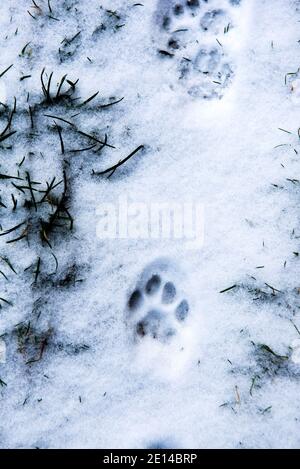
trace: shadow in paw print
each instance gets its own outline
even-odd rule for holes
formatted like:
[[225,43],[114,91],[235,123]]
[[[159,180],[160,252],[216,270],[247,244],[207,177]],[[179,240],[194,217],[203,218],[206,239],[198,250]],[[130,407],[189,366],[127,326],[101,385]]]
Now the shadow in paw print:
[[221,58],[221,53],[215,48],[214,48],[210,50],[202,49],[200,50],[194,62],[194,68],[200,72],[204,74],[212,74],[218,68]]
[[192,9],[198,8],[200,5],[200,4],[199,0],[187,0],[186,3],[187,7],[191,8]]
[[172,303],[175,299],[176,295],[176,290],[175,285],[171,282],[167,282],[164,286],[162,294],[162,303],[167,304],[168,304]]
[[184,13],[184,8],[182,4],[176,4],[173,9],[173,11],[176,16],[180,15]]
[[169,31],[176,23],[176,19],[180,20],[187,13],[193,16],[196,14],[200,6],[199,0],[160,0],[158,10],[158,22],[163,30]]
[[220,9],[216,9],[216,10],[207,11],[203,16],[201,19],[200,24],[203,30],[206,31],[213,29],[221,22],[225,15],[224,11]]
[[187,301],[185,299],[180,302],[175,311],[175,315],[178,321],[185,321],[186,317],[187,318],[189,311],[189,305]]
[[129,299],[128,304],[129,309],[133,311],[139,308],[141,305],[143,301],[142,295],[140,291],[139,290],[135,290],[132,294]]
[[146,284],[145,290],[148,295],[151,295],[157,293],[161,285],[161,279],[159,275],[153,275],[148,281]]
[[142,321],[138,322],[136,331],[138,335],[142,337],[146,335],[150,335],[154,339],[158,337],[159,335],[159,331],[161,324],[162,317],[162,313],[160,311],[156,310],[150,310]]

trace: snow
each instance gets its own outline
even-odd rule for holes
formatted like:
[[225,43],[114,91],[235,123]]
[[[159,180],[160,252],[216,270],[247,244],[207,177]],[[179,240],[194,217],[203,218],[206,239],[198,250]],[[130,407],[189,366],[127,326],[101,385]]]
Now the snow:
[[[0,4],[0,73],[14,64],[0,79],[0,123],[3,130],[17,101],[10,130],[18,132],[0,143],[0,173],[24,178],[13,183],[27,185],[26,171],[43,191],[55,176],[58,183],[66,172],[68,182],[66,207],[74,220],[72,231],[67,213],[56,233],[49,232],[50,245],[39,236],[40,217],[47,221],[53,207],[46,202],[35,208],[28,188],[24,194],[7,179],[0,179],[0,234],[30,218],[27,238],[6,244],[23,233],[23,227],[0,237],[0,295],[2,299],[0,313],[0,446],[4,448],[217,448],[299,448],[299,256],[298,173],[299,161],[298,112],[299,96],[299,2],[292,0],[259,1],[255,0],[200,2],[200,8],[176,17],[169,10],[178,2],[155,0],[137,2],[126,0],[84,2],[80,0],[49,1],[39,0],[37,9],[30,0],[11,0]],[[101,204],[119,205],[120,196],[126,196],[130,204],[183,203],[191,201],[204,207],[204,241],[202,246],[188,250],[186,240],[127,237],[104,239],[96,236]],[[171,51],[172,57],[157,52],[167,49],[172,27],[163,28],[160,21],[167,12],[175,29],[189,27],[179,48]],[[72,101],[54,101],[58,85],[64,75],[73,83],[79,78]],[[60,116],[73,122],[79,130],[92,135],[116,148],[105,147],[97,153],[98,143],[78,133],[70,124],[44,115]],[[114,165],[142,144],[143,148],[109,177],[93,175]],[[206,12],[214,9],[224,12],[206,30],[198,28]],[[147,283],[153,274],[161,276],[161,288],[155,297],[147,294]],[[187,318],[181,322],[173,315],[182,298],[190,304]],[[176,301],[163,301],[161,294],[167,281],[176,287]],[[50,101],[45,103],[40,78],[43,68],[46,86],[53,70]],[[130,309],[128,300],[136,289],[142,292],[142,304]],[[53,205],[63,196],[63,182],[53,190]],[[63,155],[55,121],[60,126],[65,147]],[[94,149],[70,154],[70,150],[86,148],[96,143]],[[66,79],[61,94],[73,91]],[[30,128],[29,104],[33,110],[34,127]],[[106,108],[98,107],[125,97],[121,102]],[[167,336],[163,318],[175,334]],[[140,328],[150,308],[156,311]],[[87,104],[80,105],[99,90],[99,94]],[[13,211],[12,192],[19,203]],[[202,58],[209,73],[201,73]],[[44,193],[33,192],[38,201]],[[24,208],[25,199],[32,204]]]

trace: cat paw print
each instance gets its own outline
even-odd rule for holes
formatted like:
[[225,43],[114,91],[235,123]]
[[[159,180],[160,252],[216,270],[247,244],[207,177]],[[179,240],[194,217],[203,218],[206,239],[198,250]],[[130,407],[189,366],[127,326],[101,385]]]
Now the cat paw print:
[[127,307],[129,320],[133,333],[133,337],[135,341],[141,341],[147,338],[164,344],[168,343],[178,335],[186,322],[190,312],[190,306],[188,301],[184,296],[178,279],[177,284],[175,273],[163,262],[158,261],[147,267],[141,275],[134,289],[129,296]]
[[[226,50],[226,41],[235,25],[236,12],[240,4],[240,0],[159,0],[155,16],[155,22],[158,27],[158,52],[162,58],[176,62],[177,75],[174,79],[179,81],[190,95],[205,99],[222,98],[226,90],[234,78],[234,65]],[[169,84],[174,88],[174,83]]]
[[179,267],[172,258],[160,258],[147,265],[139,275],[137,280],[128,294],[126,309],[126,324],[128,328],[132,369],[134,373],[149,374],[159,379],[168,380],[178,379],[178,376],[182,376],[194,363],[194,357],[197,349],[197,355],[201,352],[199,345],[199,339],[205,329],[201,314],[195,314],[195,300],[191,289],[191,295],[186,295],[189,284],[189,278]]

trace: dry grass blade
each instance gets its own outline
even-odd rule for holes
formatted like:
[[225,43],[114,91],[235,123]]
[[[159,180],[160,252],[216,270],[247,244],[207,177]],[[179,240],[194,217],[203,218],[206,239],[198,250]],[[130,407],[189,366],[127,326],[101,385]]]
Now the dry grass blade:
[[94,172],[91,174],[96,175],[104,175],[108,173],[112,173],[107,177],[111,177],[113,175],[117,168],[121,166],[138,152],[144,148],[144,145],[140,145],[124,159],[119,161],[118,163],[103,171],[97,172],[92,171]]

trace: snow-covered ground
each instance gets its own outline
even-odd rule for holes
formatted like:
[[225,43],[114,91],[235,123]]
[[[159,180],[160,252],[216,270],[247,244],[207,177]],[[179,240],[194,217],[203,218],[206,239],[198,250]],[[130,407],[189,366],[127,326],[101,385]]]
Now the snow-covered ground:
[[[0,3],[0,230],[0,446],[12,448],[168,448],[299,448],[300,404],[299,197],[299,164],[300,49],[300,3],[295,0],[141,0],[86,1],[80,0],[5,0]],[[156,203],[184,203],[190,201],[203,208],[204,242],[191,247],[184,239],[137,239],[133,236],[105,239],[98,232],[104,203],[117,208],[125,198],[133,210]],[[136,153],[113,172],[98,175],[138,149]],[[145,212],[131,215],[131,221],[145,219]]]

